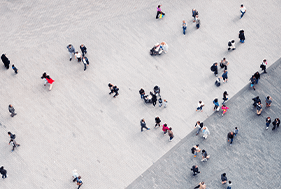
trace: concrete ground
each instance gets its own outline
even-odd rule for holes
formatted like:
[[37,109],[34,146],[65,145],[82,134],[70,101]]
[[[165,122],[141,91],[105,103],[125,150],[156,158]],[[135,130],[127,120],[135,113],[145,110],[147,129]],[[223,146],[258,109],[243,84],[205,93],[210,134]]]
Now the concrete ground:
[[[84,183],[83,188],[125,188],[191,132],[196,121],[205,119],[212,115],[212,100],[216,97],[221,98],[223,91],[227,90],[231,98],[247,84],[251,74],[258,70],[263,57],[267,59],[269,66],[280,57],[280,1],[244,2],[247,12],[243,19],[239,19],[240,2],[230,1],[206,1],[187,2],[182,0],[161,2],[163,11],[167,14],[164,19],[155,20],[156,8],[160,1],[140,1],[135,0],[118,2],[106,1],[77,1],[71,0],[51,1],[41,0],[35,1],[23,0],[21,1],[0,1],[1,18],[0,52],[4,53],[20,71],[16,76],[11,69],[0,68],[0,79],[1,91],[0,108],[1,130],[0,137],[1,163],[8,171],[9,178],[0,183],[0,188],[73,188],[77,187],[71,181],[71,171],[76,168],[82,176]],[[156,85],[160,86],[162,97],[169,102],[166,109],[144,104],[137,93],[142,86],[147,94]],[[220,61],[224,56],[229,60],[229,82],[218,88],[214,86],[216,77],[210,72],[210,67],[214,61]],[[153,128],[155,116],[160,116],[161,120],[173,128],[176,137],[172,143],[168,143],[168,138],[163,136],[160,129],[153,129],[141,133],[139,122],[141,118],[145,118],[148,126]],[[90,65],[84,73],[82,64],[74,60],[70,62],[66,47],[70,42],[78,51],[83,42],[87,48]],[[155,43],[165,41],[169,46],[169,53],[154,57],[149,56],[149,50]],[[245,44],[237,44],[237,49],[232,52],[227,52],[227,41],[233,38],[236,42],[239,29],[244,29],[246,38]],[[52,91],[48,91],[40,77],[45,70],[55,81]],[[17,134],[17,142],[22,145],[12,154],[7,131]],[[202,25],[197,31],[192,20],[191,11],[194,7],[198,9]],[[115,99],[108,95],[109,90],[107,85],[110,81],[120,88],[120,95]],[[13,104],[18,114],[13,119],[8,114],[8,104]],[[206,104],[203,112],[195,112],[198,100],[203,100]],[[184,18],[188,25],[186,36],[182,35],[181,23]]]

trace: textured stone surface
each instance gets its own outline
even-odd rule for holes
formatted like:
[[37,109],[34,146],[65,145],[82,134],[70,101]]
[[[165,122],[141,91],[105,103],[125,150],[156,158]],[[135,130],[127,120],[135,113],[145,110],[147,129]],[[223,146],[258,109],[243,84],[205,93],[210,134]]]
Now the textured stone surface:
[[[221,98],[223,90],[228,90],[231,98],[246,85],[251,74],[258,70],[263,58],[267,58],[269,66],[280,57],[280,1],[244,2],[248,13],[239,21],[239,12],[240,2],[231,1],[205,1],[187,2],[183,0],[161,2],[166,15],[163,20],[155,20],[157,1],[146,0],[142,1],[130,0],[120,1],[88,0],[81,1],[67,0],[54,1],[40,0],[34,1],[22,0],[20,1],[0,1],[1,14],[0,52],[6,54],[19,70],[19,74],[15,76],[12,70],[7,70],[0,66],[0,83],[1,87],[0,112],[1,128],[0,137],[1,163],[7,168],[9,177],[5,182],[0,182],[0,188],[68,188],[75,187],[70,178],[72,169],[77,169],[82,176],[84,183],[83,188],[125,188],[193,130],[194,123],[198,120],[204,120],[212,114],[212,100],[216,97]],[[209,71],[212,62],[221,60],[225,55],[230,62],[229,69],[229,82],[218,88],[214,87],[215,76]],[[138,91],[142,86],[148,93],[156,84],[160,86],[162,98],[169,100],[167,109],[145,104],[140,100]],[[156,115],[174,129],[175,139],[171,144],[158,128],[140,133],[139,120],[145,118],[148,126],[153,127]],[[84,43],[88,49],[89,67],[85,73],[82,65],[74,60],[70,62],[66,47],[70,42],[79,51],[79,44]],[[169,53],[156,57],[149,56],[149,50],[155,43],[165,41],[169,46]],[[245,44],[237,44],[237,50],[227,53],[227,43],[229,39],[238,40],[237,35],[241,28],[245,30],[246,40]],[[11,154],[8,139],[7,130],[17,134],[17,140],[22,146]],[[40,77],[45,70],[55,81],[52,92],[48,91]],[[191,11],[193,7],[198,8],[202,25],[198,31],[192,22]],[[108,95],[108,81],[120,87],[120,95],[115,99]],[[19,114],[13,118],[9,117],[8,106],[11,102]],[[198,100],[203,100],[206,105],[202,113],[195,112]],[[181,23],[184,18],[188,25],[186,36],[182,35]],[[215,131],[211,130],[211,135],[215,136]]]

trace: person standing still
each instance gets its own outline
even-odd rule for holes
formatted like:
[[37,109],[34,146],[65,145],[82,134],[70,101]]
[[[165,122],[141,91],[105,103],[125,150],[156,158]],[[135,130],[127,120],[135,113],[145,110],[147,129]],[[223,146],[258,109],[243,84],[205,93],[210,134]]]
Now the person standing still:
[[203,149],[202,152],[202,160],[200,161],[205,162],[210,158],[210,155],[207,154],[206,150]]
[[199,144],[198,144],[194,146],[193,146],[191,150],[192,154],[194,154],[194,159],[197,155],[197,152],[198,154],[201,150],[199,148]]
[[271,122],[271,118],[269,117],[267,117],[266,120],[266,129],[267,131]]
[[245,39],[244,30],[240,30],[239,33],[239,37],[238,35],[239,38],[241,43],[244,43]]
[[222,184],[226,184],[227,182],[226,172],[225,174],[224,172],[221,176],[221,178]]
[[262,106],[261,102],[258,102],[256,109],[257,107],[257,115],[260,116],[262,111]]
[[204,105],[203,101],[199,101],[198,106],[196,111],[200,111],[199,110],[202,112],[204,111],[202,109]]
[[228,95],[227,91],[224,91],[223,96],[223,103],[221,104],[225,104],[228,100]]
[[238,127],[235,127],[234,133],[235,137],[237,135],[239,131]]
[[273,126],[272,130],[275,130],[275,128],[279,128],[280,123],[280,119],[278,118],[274,118],[276,119],[272,122]]
[[166,123],[162,125],[164,126],[163,127],[162,129],[164,136],[168,131],[169,129]]
[[82,61],[84,65],[84,72],[87,68],[88,65],[89,67],[89,61],[87,57],[83,56]]
[[195,176],[200,173],[200,172],[197,165],[193,165],[195,166],[192,166],[191,171],[193,171],[193,176]]
[[143,132],[143,128],[147,129],[145,130],[149,130],[151,129],[146,127],[146,123],[144,119],[143,118],[140,122],[141,128],[141,132]]
[[203,138],[206,139],[207,139],[208,135],[210,135],[210,133],[209,129],[205,126],[202,128]]
[[0,172],[2,176],[2,179],[4,179],[8,177],[7,172],[2,165],[0,168]]
[[198,11],[196,9],[192,9],[192,17],[194,18],[193,21],[194,22],[196,22],[196,16],[198,15]]
[[257,81],[254,75],[249,79],[250,81],[250,85],[255,91],[255,86],[253,85],[255,85]]
[[230,139],[230,146],[231,146],[233,141],[234,135],[234,133],[233,132],[229,132],[227,136],[228,143]]
[[223,111],[222,116],[224,116],[224,115],[227,111],[229,108],[230,107],[227,107],[224,103],[221,108]]
[[67,46],[67,48],[69,52],[70,58],[70,62],[72,59],[72,54],[75,54],[75,50],[73,46],[70,44]]
[[81,44],[80,47],[82,54],[83,58],[86,53],[87,55],[87,48],[83,45],[85,44]]
[[139,91],[139,92],[141,99],[143,99],[145,94],[145,92],[143,88],[142,87]]
[[155,124],[156,122],[155,127],[155,129],[158,125],[160,128],[160,125],[161,121],[159,117],[156,117],[155,120]]
[[258,71],[254,74],[254,75],[256,79],[256,83],[257,85],[260,78],[260,75]]
[[218,72],[217,62],[215,62],[211,67],[211,72],[212,70],[217,78]]
[[200,123],[200,121],[197,121],[195,125],[194,129],[197,128],[198,128],[197,132],[196,133],[197,136],[203,127],[203,122]]
[[245,8],[243,4],[241,4],[240,10],[241,14],[240,19],[243,17],[246,12],[246,6]]
[[221,60],[220,65],[221,66],[219,67],[224,68],[224,70],[227,70],[227,65],[228,67],[229,63],[226,59],[225,57]]
[[262,73],[267,73],[266,70],[267,63],[266,59],[264,59],[260,66],[260,67],[264,72]]
[[82,176],[78,176],[77,181],[76,179],[78,187],[77,189],[79,189],[83,184],[81,177]]
[[6,54],[2,54],[1,57],[1,59],[6,69],[9,69],[10,60],[7,58]]
[[271,96],[267,96],[265,99],[267,100],[265,100],[266,104],[266,107],[270,107],[272,102],[272,100]]
[[168,134],[170,138],[169,141],[173,141],[172,140],[174,137],[174,135],[172,131],[172,130],[171,126],[168,131]]
[[184,36],[186,33],[187,24],[185,20],[184,19],[182,24],[183,32]]
[[201,24],[200,20],[197,14],[196,17],[196,27],[198,30]]
[[223,82],[228,82],[228,74],[227,76],[228,72],[227,70],[224,70],[224,73],[223,73],[221,78],[223,79]]
[[228,185],[227,189],[231,189],[232,183],[230,180],[228,183]]
[[10,116],[13,117],[18,114],[14,112],[16,111],[15,110],[14,107],[10,104],[8,107],[8,109],[11,114]]

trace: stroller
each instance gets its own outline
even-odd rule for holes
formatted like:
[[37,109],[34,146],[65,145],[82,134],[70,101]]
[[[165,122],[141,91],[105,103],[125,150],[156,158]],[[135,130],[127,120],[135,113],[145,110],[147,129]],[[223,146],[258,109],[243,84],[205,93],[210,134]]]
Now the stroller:
[[159,43],[155,44],[154,46],[150,51],[150,55],[152,56],[161,55],[163,51],[163,50],[160,45]]

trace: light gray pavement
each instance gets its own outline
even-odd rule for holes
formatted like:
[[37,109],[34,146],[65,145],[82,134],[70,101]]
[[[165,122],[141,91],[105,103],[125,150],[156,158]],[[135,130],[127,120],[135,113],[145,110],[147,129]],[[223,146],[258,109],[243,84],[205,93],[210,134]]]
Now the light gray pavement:
[[[216,112],[203,122],[209,129],[211,134],[205,141],[202,137],[202,133],[196,137],[197,129],[190,133],[131,184],[126,189],[156,188],[163,189],[175,188],[179,189],[188,188],[194,188],[199,182],[204,181],[209,189],[224,189],[228,186],[221,184],[221,174],[226,173],[227,178],[233,182],[233,189],[252,188],[258,189],[277,188],[281,187],[280,175],[281,167],[279,162],[280,156],[280,146],[281,140],[280,136],[281,128],[272,131],[273,126],[271,123],[268,130],[266,130],[265,119],[269,116],[272,121],[276,118],[280,118],[281,114],[280,101],[281,103],[280,88],[281,57],[269,70],[268,74],[262,74],[255,92],[248,84],[230,100],[225,104],[230,108],[226,114],[222,117],[221,112]],[[195,159],[191,151],[192,146],[198,144],[201,150],[205,149],[210,157],[209,162],[201,162],[201,152]],[[262,115],[256,116],[256,110],[253,106],[252,97],[260,96],[263,106]],[[227,142],[227,132],[234,131],[234,127],[238,127],[239,133],[235,138],[231,147]],[[265,97],[269,95],[274,99],[271,107],[266,107],[265,102]],[[200,173],[195,177],[190,169],[194,165],[198,165]]]
[[[194,123],[198,120],[204,120],[212,114],[212,98],[221,97],[224,90],[228,91],[231,97],[247,84],[251,74],[258,70],[263,58],[267,58],[269,66],[280,57],[280,1],[244,2],[247,12],[243,19],[239,20],[239,13],[240,2],[210,1],[187,2],[182,0],[176,1],[162,1],[162,9],[167,13],[163,20],[155,20],[156,7],[160,1],[144,1],[140,2],[135,0],[118,2],[106,1],[75,1],[71,0],[51,1],[41,0],[35,1],[0,1],[1,44],[0,53],[5,52],[11,61],[19,70],[19,75],[14,75],[12,70],[6,70],[0,66],[0,76],[1,94],[0,105],[1,131],[0,136],[1,162],[8,170],[9,178],[0,184],[0,188],[68,188],[75,187],[70,180],[72,170],[76,168],[83,177],[83,188],[123,188],[127,186],[161,157],[193,130]],[[144,104],[140,99],[138,91],[142,86],[148,93],[156,84],[161,87],[161,96],[168,101],[168,108],[164,109]],[[220,61],[225,55],[230,62],[229,68],[229,82],[220,88],[214,88],[215,78],[209,68],[214,61]],[[167,137],[163,137],[160,129],[140,133],[139,120],[145,118],[149,127],[153,127],[156,115],[173,127],[176,136],[173,143],[168,143]],[[79,51],[79,44],[84,43],[88,49],[89,68],[83,73],[83,65],[74,60],[70,62],[66,47],[70,42]],[[227,52],[227,43],[229,39],[238,40],[237,35],[241,28],[245,29],[246,41],[244,45],[237,44],[237,51]],[[155,43],[165,41],[169,46],[169,53],[156,57],[149,56],[149,50]],[[22,145],[15,153],[9,151],[7,130],[17,134],[17,141]],[[45,70],[55,81],[52,92],[48,91],[40,77]],[[202,25],[198,31],[192,22],[191,11],[193,7],[198,8]],[[108,81],[120,87],[120,95],[115,99],[108,95]],[[11,102],[19,114],[13,118],[9,117],[8,106]],[[206,105],[202,113],[195,112],[198,100],[203,100]],[[181,26],[183,18],[188,22],[187,36],[183,36]]]

